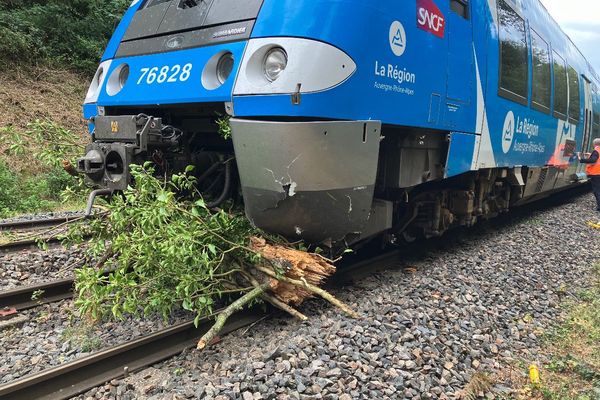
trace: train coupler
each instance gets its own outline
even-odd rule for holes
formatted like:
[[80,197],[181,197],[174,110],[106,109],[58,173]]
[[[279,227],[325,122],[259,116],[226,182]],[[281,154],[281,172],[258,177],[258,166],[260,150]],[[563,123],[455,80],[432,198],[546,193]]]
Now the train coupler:
[[137,115],[113,116],[99,116],[94,118],[95,127],[94,134],[94,142],[86,146],[86,155],[78,160],[77,165],[78,172],[85,174],[87,183],[96,188],[106,188],[116,191],[126,190],[131,181],[130,164],[138,162],[153,149],[163,149],[177,146],[181,132],[175,128],[163,125],[161,119],[143,114]]

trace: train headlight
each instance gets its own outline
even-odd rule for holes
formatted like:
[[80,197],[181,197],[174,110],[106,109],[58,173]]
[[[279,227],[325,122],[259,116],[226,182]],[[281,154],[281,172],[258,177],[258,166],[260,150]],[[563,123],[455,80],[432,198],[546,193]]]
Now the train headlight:
[[220,87],[229,79],[234,67],[234,55],[229,51],[225,50],[217,53],[212,56],[206,64],[202,73],[201,82],[205,89],[210,90],[214,90]]
[[113,96],[117,94],[122,90],[126,83],[128,79],[129,75],[129,67],[127,64],[123,63],[113,70],[111,73],[106,86],[106,91],[109,96]]
[[219,59],[216,70],[217,75],[217,79],[221,85],[228,79],[232,72],[234,63],[234,59],[232,53],[229,52],[222,55]]
[[128,65],[126,65],[120,70],[119,75],[119,84],[120,88],[123,88],[125,85],[129,76],[129,69]]
[[112,60],[108,60],[101,63],[98,68],[93,78],[88,90],[85,101],[85,104],[93,103],[97,102],[100,92],[101,88],[106,80],[106,74],[110,67]]
[[[357,68],[356,64],[349,55],[334,46],[318,41],[303,38],[283,37],[266,37],[249,40],[240,63],[239,72],[236,77],[233,96],[249,95],[294,94],[298,92],[298,84],[301,83],[300,93],[308,93],[324,91],[342,84],[354,74]],[[307,62],[307,60],[318,60],[318,62]]]
[[279,47],[275,47],[267,52],[264,58],[263,64],[263,68],[264,74],[266,78],[269,82],[273,82],[278,79],[287,66],[288,60],[287,54],[283,48]]

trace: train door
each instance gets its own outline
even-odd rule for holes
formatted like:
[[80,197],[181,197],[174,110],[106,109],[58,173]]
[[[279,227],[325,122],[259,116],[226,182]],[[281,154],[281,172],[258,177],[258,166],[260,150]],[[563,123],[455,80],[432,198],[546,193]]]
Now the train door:
[[462,120],[472,100],[473,93],[474,75],[473,32],[469,0],[450,0],[450,11],[447,16],[447,21],[446,29],[448,40],[447,92],[447,107],[445,115],[446,126],[458,129],[457,122]]
[[593,102],[591,82],[583,75],[584,89],[584,133],[581,152],[590,152],[592,134],[593,124]]
[[[583,138],[580,150],[582,153],[586,153],[590,152],[593,124],[593,102],[591,82],[584,76],[582,75],[583,79],[584,89],[584,108],[583,131]],[[579,164],[578,172],[582,177],[585,173],[585,164]]]

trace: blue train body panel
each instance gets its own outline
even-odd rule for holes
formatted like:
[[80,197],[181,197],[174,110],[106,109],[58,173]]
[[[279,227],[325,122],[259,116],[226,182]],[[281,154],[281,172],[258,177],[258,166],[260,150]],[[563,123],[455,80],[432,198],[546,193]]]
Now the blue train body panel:
[[140,0],[134,0],[131,5],[126,12],[123,17],[109,41],[101,59],[101,61],[105,61],[114,58],[116,52],[126,31],[134,16],[144,1]]
[[[550,17],[538,0],[505,1],[525,20],[529,65],[526,101],[518,102],[499,95],[500,71],[499,3],[505,0],[473,0],[467,3],[468,11],[463,16],[451,8],[451,0],[416,0],[396,2],[342,0],[264,0],[248,39],[235,40],[235,32],[229,42],[187,49],[121,57],[117,55],[127,29],[143,1],[137,0],[128,10],[105,51],[102,61],[111,64],[105,75],[109,76],[124,63],[129,64],[130,74],[124,89],[110,96],[106,89],[108,78],[101,85],[98,95],[84,106],[86,118],[96,115],[96,106],[135,106],[195,103],[233,102],[234,117],[276,117],[337,120],[377,120],[388,126],[415,128],[436,132],[461,132],[452,134],[446,176],[484,168],[524,166],[543,167],[556,161],[557,149],[575,142],[575,150],[583,150],[587,104],[596,115],[600,112],[599,79],[586,60]],[[303,89],[310,78],[300,82],[300,101],[292,102],[293,86],[270,93],[259,88],[254,93],[243,68],[251,45],[274,38],[298,39],[306,46],[316,43],[326,46],[331,58],[320,59],[308,57],[300,62],[310,70],[315,71],[329,66],[319,64],[347,58],[355,68],[334,84]],[[537,32],[551,47],[550,53],[557,51],[578,74],[581,107],[577,123],[555,117],[551,107],[547,112],[537,111],[533,104],[532,32]],[[210,90],[202,85],[202,72],[212,56],[224,51],[233,53],[233,75],[221,86]],[[164,67],[168,67],[166,78],[159,84],[157,78],[148,83],[148,71],[155,67],[158,74]],[[183,81],[180,73],[170,80],[174,65],[181,67],[192,65]],[[571,156],[565,162],[575,166]]]
[[[98,102],[105,106],[126,105],[163,104],[210,102],[228,102],[232,100],[233,79],[229,80],[216,89],[210,90],[203,87],[201,81],[203,67],[215,53],[226,51],[232,52],[235,61],[233,68],[237,68],[245,47],[245,42],[235,42],[215,46],[190,49],[181,51],[130,57],[119,58],[113,62],[107,72],[108,76],[123,63],[128,64],[130,69],[129,83],[117,95],[111,96],[104,90],[100,95]],[[155,77],[148,78],[151,68],[156,68]],[[167,71],[161,78],[160,74],[163,68]]]
[[[469,52],[453,57],[464,65],[448,67],[448,41],[446,36],[441,38],[417,27],[417,11],[416,2],[401,3],[383,2],[321,1],[307,2],[266,0],[252,37],[302,36],[329,43],[347,53],[358,65],[356,73],[342,85],[323,93],[307,94],[297,109],[290,107],[289,96],[266,100],[272,105],[279,103],[279,107],[267,108],[278,115],[304,115],[314,117],[346,119],[375,119],[396,125],[459,130],[467,132],[474,131],[475,112],[469,105],[469,99],[474,98],[474,87],[469,88],[462,85],[453,93],[455,98],[447,99],[447,76],[454,70],[460,70],[463,76],[469,76],[473,67],[469,60],[472,56],[472,47],[469,43],[466,48]],[[234,98],[236,116],[260,115],[264,98],[249,99]],[[390,29],[395,20],[400,22],[405,34],[399,41],[405,41],[401,56],[397,56],[390,48]],[[436,96],[445,100],[439,110],[430,110],[430,104]],[[332,15],[337,22],[325,23],[313,15]],[[461,22],[457,30],[464,29]]]

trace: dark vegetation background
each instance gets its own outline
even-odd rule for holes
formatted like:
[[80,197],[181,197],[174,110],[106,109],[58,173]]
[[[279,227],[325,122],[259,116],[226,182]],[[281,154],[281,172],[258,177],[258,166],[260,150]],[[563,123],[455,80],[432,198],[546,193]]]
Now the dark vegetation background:
[[[61,208],[80,208],[86,192],[79,185],[78,180],[65,173],[61,167],[62,160],[72,160],[83,153],[83,148],[89,137],[81,112],[81,104],[107,42],[131,0],[0,0],[0,218],[22,213],[53,210]],[[64,205],[66,189],[79,186],[79,191]],[[81,146],[65,146],[66,143],[75,143]]]
[[70,69],[85,73],[93,73],[97,67],[98,61],[111,34],[131,1],[127,0],[0,0],[0,60],[4,67],[15,63],[39,65],[41,64]]

